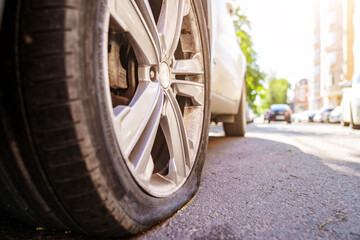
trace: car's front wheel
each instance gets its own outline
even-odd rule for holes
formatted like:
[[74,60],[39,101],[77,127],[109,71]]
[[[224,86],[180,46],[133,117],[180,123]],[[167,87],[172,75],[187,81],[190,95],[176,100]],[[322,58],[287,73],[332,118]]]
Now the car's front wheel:
[[[128,0],[68,1],[39,1],[25,0],[20,3],[17,17],[19,29],[16,56],[19,60],[17,100],[23,108],[17,114],[23,118],[21,128],[10,121],[2,125],[9,148],[3,150],[1,167],[2,195],[6,208],[32,224],[73,230],[89,234],[115,236],[120,236],[139,233],[171,215],[189,201],[198,188],[207,144],[209,117],[209,54],[205,20],[201,0],[176,0],[132,1]],[[12,138],[13,133],[26,136],[14,142]]]

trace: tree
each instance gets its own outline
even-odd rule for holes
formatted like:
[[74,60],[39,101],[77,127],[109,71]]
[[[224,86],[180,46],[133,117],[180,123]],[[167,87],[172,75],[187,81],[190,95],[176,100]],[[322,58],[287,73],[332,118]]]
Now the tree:
[[264,89],[263,85],[263,81],[267,75],[261,71],[257,63],[257,53],[254,51],[252,39],[248,32],[251,28],[251,24],[249,18],[241,12],[239,6],[235,11],[235,17],[234,24],[237,36],[241,39],[240,46],[246,58],[246,65],[247,69],[246,76],[247,87],[246,85],[247,95],[247,101],[251,105],[253,104],[257,96],[259,96]]
[[268,88],[266,88],[265,92],[262,96],[261,103],[261,109],[262,111],[266,109],[270,108],[270,105],[275,104],[283,104],[287,103],[287,92],[291,85],[286,79],[282,78],[278,79],[274,77],[270,77],[269,79],[269,83]]

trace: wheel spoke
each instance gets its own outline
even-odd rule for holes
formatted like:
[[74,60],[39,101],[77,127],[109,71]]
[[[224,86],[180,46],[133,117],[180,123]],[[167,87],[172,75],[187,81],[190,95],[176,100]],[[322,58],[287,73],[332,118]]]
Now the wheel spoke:
[[144,164],[142,160],[148,161],[149,157],[159,123],[159,121],[163,99],[163,92],[158,83],[140,81],[136,92],[129,106],[118,106],[114,108],[115,120],[115,129],[118,141],[125,158],[129,158],[133,164],[135,169],[144,170]]
[[177,184],[183,179],[185,178],[190,165],[189,156],[189,146],[188,139],[186,133],[181,111],[176,99],[172,92],[170,90],[166,90],[165,93],[164,104],[164,108],[163,115],[160,122],[167,144],[170,156],[169,171],[167,178],[173,181]]
[[182,96],[191,98],[192,101],[195,106],[199,106],[203,105],[204,97],[204,85],[200,83],[190,81],[180,80],[172,80],[172,85],[176,94]]
[[157,26],[160,38],[160,41],[162,45],[162,51],[165,58],[169,61],[172,57],[177,47],[180,35],[181,28],[183,15],[184,11],[184,0],[164,0],[162,6]]
[[199,57],[195,56],[194,58],[190,59],[179,60],[175,61],[174,67],[172,69],[172,73],[176,75],[203,75],[204,73],[202,65],[200,61],[199,62]]
[[137,59],[139,64],[152,65],[158,64],[160,60],[160,56],[159,41],[158,36],[155,25],[150,8],[145,4],[138,7],[134,0],[121,0],[123,1],[110,0],[108,7],[112,20],[117,24],[111,24],[109,28],[113,28],[120,27],[124,31],[128,33],[131,44],[134,49]]
[[129,157],[130,160],[133,164],[135,172],[142,178],[147,181],[149,180],[153,172],[154,167],[154,163],[151,156],[151,151],[153,147],[156,135],[159,125],[163,100],[163,94],[160,95],[152,114],[148,122],[139,139]]

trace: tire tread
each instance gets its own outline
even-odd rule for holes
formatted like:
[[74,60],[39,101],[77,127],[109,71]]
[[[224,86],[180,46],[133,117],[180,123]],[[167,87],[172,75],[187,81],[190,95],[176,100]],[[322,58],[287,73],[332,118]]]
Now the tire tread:
[[[72,228],[84,233],[93,234],[101,233],[106,235],[119,236],[129,234],[129,230],[141,227],[138,223],[131,223],[122,211],[109,196],[109,192],[102,176],[102,170],[96,157],[98,148],[94,146],[87,124],[93,120],[93,116],[85,113],[84,106],[87,102],[87,96],[82,94],[80,55],[79,28],[82,18],[80,9],[86,1],[66,1],[62,4],[54,0],[25,0],[22,5],[20,31],[20,68],[25,107],[30,129],[29,136],[33,141],[39,165],[31,167],[44,172],[42,177],[31,175],[38,181],[42,181],[47,187],[46,191],[52,192],[60,208],[56,209],[49,205],[49,210],[53,215],[54,220],[49,222],[42,222],[43,217],[37,215],[37,206],[31,214],[38,217],[28,220],[35,225],[45,225],[57,228]],[[24,201],[21,208],[23,212],[29,208]],[[29,172],[35,172],[34,169],[28,169]],[[26,198],[31,203],[34,199]],[[70,224],[71,220],[76,224]],[[93,222],[88,222],[89,218]]]

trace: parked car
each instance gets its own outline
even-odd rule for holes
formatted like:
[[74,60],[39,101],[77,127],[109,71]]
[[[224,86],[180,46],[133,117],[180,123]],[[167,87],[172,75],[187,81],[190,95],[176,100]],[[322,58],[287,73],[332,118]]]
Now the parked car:
[[201,173],[205,157],[210,120],[224,122],[226,135],[241,136],[245,134],[246,117],[245,58],[240,49],[234,30],[232,16],[234,10],[229,2],[213,0],[165,1],[157,0],[147,1],[113,0],[73,1],[1,0],[0,5],[5,4],[1,33],[1,55],[0,132],[1,141],[0,152],[0,197],[3,207],[31,225],[70,230],[91,235],[118,237],[140,233],[175,213],[194,196],[199,186]]
[[322,120],[322,109],[320,109],[320,110],[316,112],[313,118],[313,122],[318,122],[319,124]]
[[313,122],[314,121],[314,117],[317,112],[318,111],[311,110],[311,112],[310,110],[308,114],[309,122]]
[[329,122],[334,123],[339,123],[341,122],[342,110],[341,106],[336,106],[338,107],[335,107],[333,111],[332,110],[329,116]]
[[330,114],[334,109],[333,107],[329,107],[331,108],[326,108],[322,113],[322,115],[321,122],[325,122],[325,123],[329,122],[329,118]]
[[268,119],[269,119],[270,109],[266,109],[264,112],[263,118],[265,123]]
[[289,123],[291,123],[291,116],[292,112],[288,104],[274,104],[270,106],[270,110],[266,111],[264,117],[264,121],[266,121],[269,123],[272,121],[285,121]]
[[341,123],[344,127],[349,125],[354,129],[360,129],[360,71],[356,71],[351,82],[352,83],[343,82],[342,85],[344,87],[343,96],[342,103],[341,101],[342,115]]
[[298,118],[299,122],[308,122],[308,116],[307,111],[304,111],[298,114]]
[[311,122],[314,115],[315,115],[316,111],[311,110],[307,110],[299,113],[293,114],[291,116],[291,121],[294,122]]
[[326,108],[324,107],[320,109],[315,115],[313,119],[314,122],[322,122],[324,123],[329,122],[329,116],[331,112],[334,108],[335,107],[328,107]]
[[293,113],[291,116],[291,122],[295,122],[296,123],[300,122],[300,113]]
[[255,118],[255,115],[253,111],[249,106],[247,103],[247,107],[246,118],[247,123],[253,123]]

